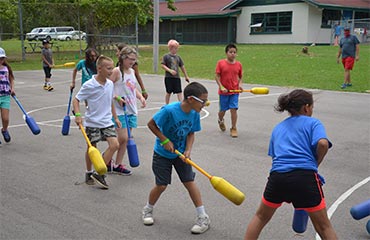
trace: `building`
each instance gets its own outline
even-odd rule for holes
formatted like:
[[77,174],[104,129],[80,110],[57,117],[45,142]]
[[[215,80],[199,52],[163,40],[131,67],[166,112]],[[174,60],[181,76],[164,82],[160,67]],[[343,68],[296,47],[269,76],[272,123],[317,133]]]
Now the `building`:
[[[165,43],[172,38],[186,44],[223,44],[231,42],[255,44],[269,44],[273,43],[286,44],[330,44],[332,40],[333,28],[335,22],[355,28],[370,28],[370,0],[244,0],[179,0],[175,2],[176,11],[169,10],[165,1],[160,1],[160,43]],[[139,42],[152,42],[153,23],[149,22],[145,27],[140,27]],[[359,23],[355,22],[362,19]]]

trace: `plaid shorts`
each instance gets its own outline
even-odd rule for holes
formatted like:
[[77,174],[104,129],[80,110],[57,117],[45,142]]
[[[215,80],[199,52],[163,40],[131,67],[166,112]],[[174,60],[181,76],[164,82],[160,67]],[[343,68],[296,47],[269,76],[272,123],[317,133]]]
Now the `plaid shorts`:
[[113,125],[106,128],[100,128],[86,127],[86,133],[92,144],[101,141],[106,141],[106,138],[112,137],[116,137],[116,132],[114,126],[115,125]]

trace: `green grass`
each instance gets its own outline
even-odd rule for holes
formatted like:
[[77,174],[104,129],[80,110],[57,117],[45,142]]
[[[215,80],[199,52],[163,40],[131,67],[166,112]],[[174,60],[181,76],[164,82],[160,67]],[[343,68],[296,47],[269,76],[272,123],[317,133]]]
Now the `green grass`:
[[[330,90],[341,90],[339,86],[343,83],[343,66],[336,63],[336,55],[339,47],[327,46],[317,46],[309,47],[309,55],[301,54],[302,45],[250,45],[238,44],[238,55],[237,59],[243,64],[244,74],[243,80],[247,83],[275,86],[280,86],[297,87]],[[225,58],[224,46],[216,45],[182,45],[178,53],[184,61],[188,73],[191,78],[214,79],[214,74],[216,63],[219,59]],[[26,53],[26,61],[22,62],[21,45],[20,41],[14,40],[1,41],[0,44],[6,51],[11,65],[15,71],[20,70],[30,70],[41,69],[40,50],[36,53]],[[354,86],[343,91],[364,92],[370,89],[370,44],[362,44],[360,47],[360,61],[356,62],[354,70],[350,73]],[[59,51],[54,47],[53,51],[56,64],[60,64],[72,61],[77,61],[83,57],[80,54],[79,41],[59,42],[55,42],[55,46],[59,45]],[[143,73],[153,74],[153,51],[152,46],[145,46],[139,46],[139,54],[140,72]],[[116,58],[114,49],[102,51],[102,54],[110,56],[114,59]],[[166,46],[160,46],[159,56],[164,55],[168,51]],[[163,74],[163,70],[158,65],[158,74]],[[28,46],[27,50],[29,50],[28,42],[25,40],[25,46]],[[81,49],[86,49],[84,43]]]

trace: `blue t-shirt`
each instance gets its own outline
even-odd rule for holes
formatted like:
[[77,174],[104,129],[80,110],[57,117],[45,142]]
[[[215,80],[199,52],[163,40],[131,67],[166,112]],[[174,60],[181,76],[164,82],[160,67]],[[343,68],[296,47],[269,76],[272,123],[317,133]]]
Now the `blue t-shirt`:
[[[184,112],[181,108],[181,102],[176,102],[163,106],[153,117],[153,119],[160,130],[174,145],[174,148],[180,151],[180,152],[184,152],[186,148],[186,143],[187,137],[189,133],[196,132],[201,130],[200,119],[200,114],[194,110],[192,110],[188,113]],[[154,147],[154,151],[158,154],[166,158],[173,159],[177,157],[177,154],[167,151],[164,147],[160,145],[160,139],[156,138]]]
[[298,116],[293,116],[289,117],[277,125],[274,129],[271,136],[268,152],[268,155],[272,157],[272,167],[270,172],[276,171],[279,172],[288,172],[299,169],[313,170],[317,172],[317,167],[316,152],[317,144],[320,139],[327,139],[329,142],[329,147],[333,146],[327,138],[325,129],[321,122],[317,119],[302,115]]
[[340,43],[340,47],[342,50],[342,58],[351,57],[355,58],[356,54],[356,45],[360,43],[356,36],[352,35],[348,36],[350,37],[345,37],[341,38]]

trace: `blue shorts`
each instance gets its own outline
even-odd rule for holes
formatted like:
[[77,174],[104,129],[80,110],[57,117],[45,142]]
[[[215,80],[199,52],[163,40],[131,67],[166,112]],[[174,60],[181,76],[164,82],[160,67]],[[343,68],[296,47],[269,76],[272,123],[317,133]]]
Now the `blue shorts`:
[[[128,115],[128,123],[130,128],[137,128],[137,116],[132,114],[133,115]],[[121,123],[122,127],[123,128],[127,128],[126,124],[125,115],[118,115],[118,118]],[[112,118],[113,124],[114,122],[114,127],[117,128],[117,126],[114,120],[114,118]]]
[[5,96],[0,96],[0,108],[5,109],[10,109],[10,95],[3,95]]
[[170,159],[163,157],[155,152],[153,154],[152,170],[155,176],[156,185],[166,185],[171,184],[172,166],[174,167],[182,183],[194,181],[195,175],[191,166],[191,165],[187,164],[180,159],[181,158]]
[[239,94],[232,94],[230,95],[219,95],[219,110],[222,111],[226,111],[230,109],[238,109],[238,106]]

